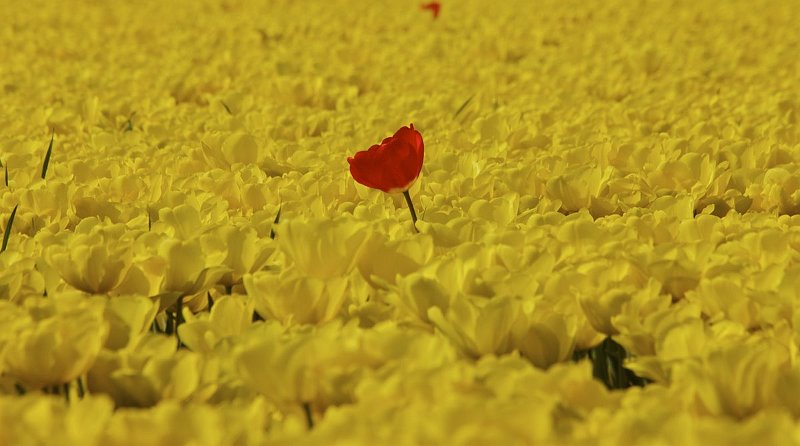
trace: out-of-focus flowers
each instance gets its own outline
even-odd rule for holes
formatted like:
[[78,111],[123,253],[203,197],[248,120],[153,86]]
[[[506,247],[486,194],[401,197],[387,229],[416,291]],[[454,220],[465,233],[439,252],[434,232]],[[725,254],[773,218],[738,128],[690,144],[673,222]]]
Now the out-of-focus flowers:
[[20,397],[0,396],[0,444],[9,445],[46,444],[52,440],[54,434],[58,433],[60,446],[92,446],[104,444],[102,440],[110,419],[114,415],[113,404],[109,398],[103,395],[87,395],[82,399],[68,404],[62,399],[58,399],[38,393],[33,393]]
[[779,378],[788,373],[790,367],[789,350],[773,340],[728,346],[712,352],[704,360],[688,361],[675,366],[673,377],[674,381],[682,384],[694,391],[698,410],[704,413],[714,415],[725,415],[741,419],[754,415],[761,410],[774,405],[778,397],[777,391]]
[[204,381],[204,361],[198,354],[184,350],[177,351],[174,339],[164,336],[147,333],[135,343],[117,351],[103,350],[87,374],[87,384],[90,392],[109,394],[118,406],[150,407],[163,400],[171,400],[186,401],[193,397],[203,400],[213,393],[213,387],[208,387]]
[[46,298],[29,298],[25,300],[24,307],[30,318],[28,323],[17,327],[13,342],[7,342],[2,353],[6,373],[16,379],[27,387],[36,389],[70,382],[85,374],[94,363],[108,335],[108,325],[103,316],[105,301],[100,298],[87,298],[80,295],[64,294],[50,296]]

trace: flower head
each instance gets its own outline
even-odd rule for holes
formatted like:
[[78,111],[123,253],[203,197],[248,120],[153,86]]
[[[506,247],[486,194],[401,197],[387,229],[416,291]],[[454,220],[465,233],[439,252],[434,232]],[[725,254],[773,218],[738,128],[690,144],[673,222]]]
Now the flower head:
[[385,139],[378,145],[371,146],[368,150],[358,152],[352,157],[348,157],[348,161],[353,178],[359,183],[371,188],[379,189],[387,193],[394,193],[407,191],[414,183],[421,172],[424,155],[424,146],[421,134],[410,124],[401,128],[392,136]]
[[429,10],[432,12],[434,19],[438,18],[439,13],[441,8],[441,3],[437,1],[431,1],[433,2],[426,3],[421,5],[421,9],[425,10]]

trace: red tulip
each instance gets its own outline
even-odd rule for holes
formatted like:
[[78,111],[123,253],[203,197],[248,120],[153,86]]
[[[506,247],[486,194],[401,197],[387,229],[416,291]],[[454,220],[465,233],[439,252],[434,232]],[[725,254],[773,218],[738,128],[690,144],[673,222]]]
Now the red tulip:
[[437,1],[427,3],[421,5],[421,9],[426,10],[426,9],[431,11],[433,15],[434,19],[438,18],[439,13],[441,8],[441,4]]
[[402,127],[391,137],[386,138],[378,145],[373,145],[366,151],[357,152],[354,157],[348,157],[351,174],[356,181],[368,187],[382,190],[387,193],[394,193],[406,191],[411,187],[420,174],[423,162],[424,152],[424,146],[422,136],[412,125]]
[[374,145],[365,151],[359,151],[352,157],[348,157],[351,175],[359,183],[371,188],[379,189],[387,193],[403,192],[412,215],[412,220],[416,223],[416,217],[408,191],[417,179],[421,171],[424,157],[424,145],[422,136],[411,124],[400,128],[393,136],[384,139],[379,145]]

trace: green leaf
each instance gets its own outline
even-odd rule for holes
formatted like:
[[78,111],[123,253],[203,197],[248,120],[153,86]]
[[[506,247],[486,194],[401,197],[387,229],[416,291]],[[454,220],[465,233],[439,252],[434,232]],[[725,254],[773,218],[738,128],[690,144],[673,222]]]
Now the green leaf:
[[[274,226],[274,225],[279,223],[282,206],[281,204],[277,213],[273,223],[273,228]],[[271,239],[275,239],[276,233],[275,235],[274,229],[271,229],[270,233],[270,237]]]
[[129,132],[133,130],[133,124],[132,120],[133,118],[136,114],[135,110],[129,117],[129,119],[125,122],[123,130],[125,132]]
[[0,248],[0,252],[4,252],[6,250],[10,236],[12,227],[15,217],[17,211],[18,205],[15,206],[11,213],[6,226],[2,243],[2,248]]
[[468,98],[457,110],[454,115],[454,118],[458,116],[470,103],[475,96],[474,94]]
[[45,180],[46,174],[48,169],[53,147],[54,137],[54,128],[51,134],[51,139],[45,156],[42,169],[41,178]]

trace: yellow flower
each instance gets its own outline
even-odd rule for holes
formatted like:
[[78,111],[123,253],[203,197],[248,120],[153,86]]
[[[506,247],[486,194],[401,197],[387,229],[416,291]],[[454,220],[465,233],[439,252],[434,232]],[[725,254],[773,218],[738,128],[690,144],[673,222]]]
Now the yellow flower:
[[615,335],[619,333],[618,329],[614,326],[614,320],[623,313],[627,316],[641,318],[653,311],[669,306],[671,302],[671,296],[661,294],[661,284],[656,280],[651,278],[644,287],[625,284],[614,286],[607,290],[594,293],[583,291],[579,297],[580,304],[588,320],[597,331],[607,335]]
[[347,292],[351,279],[345,276],[336,276],[324,279],[305,275],[294,268],[289,268],[279,273],[266,271],[249,274],[244,276],[244,286],[248,294],[253,300],[256,309],[262,316],[276,319],[286,323],[293,322],[303,324],[324,322],[335,318],[340,312],[348,297]]
[[145,444],[155,446],[169,446],[177,444],[210,445],[253,445],[264,444],[266,433],[269,429],[268,422],[270,413],[267,405],[262,399],[214,405],[194,403],[183,404],[173,401],[164,402],[150,409],[118,409],[108,422],[97,445],[136,446]]
[[223,252],[227,251],[227,256],[223,261],[223,265],[230,269],[220,278],[220,283],[227,286],[231,286],[241,283],[242,277],[246,274],[256,272],[263,268],[276,249],[276,245],[271,238],[259,237],[255,229],[249,228],[239,228],[232,226],[222,226],[202,236],[201,239],[205,248],[204,251],[210,252],[214,250]]
[[133,247],[133,263],[127,278],[118,288],[119,293],[144,295],[160,297],[162,310],[172,305],[179,297],[192,296],[203,293],[220,281],[228,269],[221,264],[227,252],[218,246],[204,246],[199,237],[188,240],[177,240],[161,234],[150,232],[138,236]]
[[363,256],[359,259],[358,267],[363,276],[374,285],[379,286],[384,283],[395,284],[398,275],[405,276],[419,269],[421,265],[429,262],[433,255],[433,240],[430,236],[422,235],[414,239],[392,240],[380,233],[376,233],[367,240]]
[[438,330],[465,354],[471,357],[477,358],[486,355],[500,355],[511,352],[513,348],[511,336],[513,327],[520,317],[520,305],[512,299],[507,297],[497,297],[490,299],[465,297],[454,301],[446,312],[435,306],[428,309],[428,318]]
[[110,329],[108,338],[105,345],[107,349],[115,350],[136,344],[146,332],[150,329],[159,307],[152,299],[141,296],[118,296],[108,299],[105,310],[105,317],[109,324]]
[[77,233],[72,235],[61,244],[56,244],[46,247],[44,254],[45,259],[59,274],[68,284],[84,292],[95,294],[105,294],[111,292],[124,280],[131,265],[131,248],[132,242],[128,240],[122,240],[112,235],[108,235],[101,230],[84,233]]
[[202,382],[204,362],[200,356],[195,353],[184,350],[176,351],[177,345],[174,338],[147,333],[136,343],[118,351],[103,350],[92,368],[87,372],[88,391],[109,394],[118,406],[150,407],[163,400],[171,400],[186,401],[193,397],[204,399],[214,388],[209,388]]
[[238,368],[242,378],[246,384],[268,398],[280,407],[285,409],[315,400],[319,391],[320,384],[315,374],[315,366],[332,346],[327,340],[311,335],[297,335],[293,337],[267,337],[238,346],[236,352]]
[[253,301],[246,296],[234,295],[226,295],[215,301],[211,312],[207,315],[189,316],[188,320],[179,327],[179,335],[182,342],[192,351],[206,353],[211,352],[219,341],[225,338],[236,336],[244,332],[252,324],[253,308]]
[[166,266],[160,288],[161,293],[175,292],[184,295],[193,295],[204,291],[218,282],[228,269],[219,265],[221,259],[213,253],[204,251],[199,241],[189,241],[167,240],[158,245],[159,256],[164,259]]
[[107,397],[100,395],[88,395],[67,405],[64,400],[40,394],[30,394],[20,397],[0,397],[0,445],[37,445],[48,444],[57,434],[59,445],[70,446],[91,446],[104,444],[101,440],[107,425],[113,414],[113,404]]
[[548,368],[556,363],[564,361],[571,357],[575,347],[578,324],[578,319],[577,315],[560,314],[544,305],[531,307],[529,311],[523,311],[523,317],[527,321],[517,323],[512,334],[512,342],[522,355],[528,359],[536,366],[542,368]]
[[23,329],[27,329],[33,322],[31,315],[21,307],[12,303],[0,299],[0,326],[4,327],[0,332],[0,375],[2,375],[5,367],[5,348],[7,344],[16,342],[17,336]]
[[303,273],[318,279],[325,279],[345,275],[352,271],[358,263],[365,243],[371,232],[370,227],[351,218],[342,217],[334,219],[305,219],[285,217],[276,228],[277,237],[281,251],[285,253],[293,262],[297,269]]
[[14,301],[26,295],[42,295],[45,289],[45,281],[42,273],[36,269],[37,260],[32,257],[17,251],[6,250],[0,254],[0,300],[7,300]]
[[586,164],[581,166],[572,166],[568,172],[553,177],[547,181],[546,194],[548,198],[560,200],[565,211],[574,212],[584,208],[589,208],[594,204],[601,210],[600,215],[604,215],[612,212],[617,207],[603,202],[603,206],[598,206],[600,196],[615,172],[613,168],[603,168]]
[[27,387],[36,389],[70,382],[85,374],[92,365],[105,342],[108,332],[108,324],[103,318],[105,300],[97,298],[87,298],[76,295],[54,295],[47,298],[28,298],[24,304],[32,319],[31,323],[19,329],[15,337],[15,341],[7,344],[4,350],[4,360],[6,373],[23,383]]
[[712,352],[701,361],[689,361],[675,366],[673,370],[673,382],[686,386],[694,390],[697,406],[701,412],[717,416],[725,415],[741,419],[751,416],[774,404],[777,398],[778,378],[789,370],[789,350],[773,340],[734,344]]

